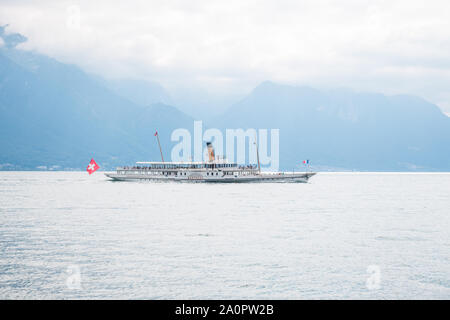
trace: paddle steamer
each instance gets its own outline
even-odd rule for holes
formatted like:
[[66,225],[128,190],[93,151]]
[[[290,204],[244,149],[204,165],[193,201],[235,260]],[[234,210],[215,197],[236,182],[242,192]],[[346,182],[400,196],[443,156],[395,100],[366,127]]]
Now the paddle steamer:
[[228,163],[225,158],[216,158],[212,144],[208,142],[207,146],[209,161],[201,162],[136,162],[136,166],[126,167],[118,167],[115,173],[105,173],[106,176],[114,180],[120,181],[141,180],[162,181],[213,182],[219,183],[226,182],[236,183],[241,182],[306,182],[317,173],[311,172],[291,172],[293,173],[281,172],[272,173],[266,172],[261,172],[258,153],[258,165],[239,165],[235,163]]

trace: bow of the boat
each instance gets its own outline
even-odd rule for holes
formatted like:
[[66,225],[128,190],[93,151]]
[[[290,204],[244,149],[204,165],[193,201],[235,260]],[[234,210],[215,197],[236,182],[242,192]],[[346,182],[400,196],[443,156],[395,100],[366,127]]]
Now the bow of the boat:
[[309,172],[305,174],[306,179],[309,179],[318,173],[315,172]]

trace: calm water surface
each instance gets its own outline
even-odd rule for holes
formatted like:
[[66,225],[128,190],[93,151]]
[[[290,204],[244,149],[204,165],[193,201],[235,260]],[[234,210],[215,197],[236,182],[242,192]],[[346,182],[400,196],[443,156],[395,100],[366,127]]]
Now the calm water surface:
[[229,298],[272,299],[389,299],[450,298],[450,174],[391,174],[369,173],[319,174],[307,184],[208,184],[129,182],[110,182],[99,171],[90,177],[84,172],[0,172],[0,299],[73,299],[84,298],[157,299],[190,298],[223,299]]

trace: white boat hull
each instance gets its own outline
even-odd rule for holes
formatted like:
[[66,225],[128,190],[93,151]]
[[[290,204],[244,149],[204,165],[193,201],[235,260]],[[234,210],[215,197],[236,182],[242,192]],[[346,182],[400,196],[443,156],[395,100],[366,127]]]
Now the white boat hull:
[[251,175],[231,176],[233,175],[225,176],[209,176],[197,173],[185,176],[166,176],[162,175],[156,176],[150,176],[146,174],[127,174],[105,173],[106,176],[116,181],[162,181],[191,182],[227,183],[258,182],[295,182],[306,183],[310,177],[314,176],[316,173],[309,172],[307,173],[266,173]]

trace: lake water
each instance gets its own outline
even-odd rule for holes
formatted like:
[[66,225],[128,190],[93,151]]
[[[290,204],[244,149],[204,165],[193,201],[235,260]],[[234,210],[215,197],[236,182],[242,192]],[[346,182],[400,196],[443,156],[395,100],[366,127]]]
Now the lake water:
[[0,299],[75,299],[82,298],[157,299],[194,298],[217,299],[388,299],[450,298],[450,174],[323,173],[313,177],[308,184],[203,184],[135,182],[110,182],[100,171],[90,176],[85,172],[0,172]]

